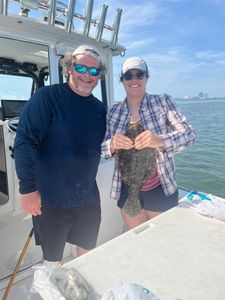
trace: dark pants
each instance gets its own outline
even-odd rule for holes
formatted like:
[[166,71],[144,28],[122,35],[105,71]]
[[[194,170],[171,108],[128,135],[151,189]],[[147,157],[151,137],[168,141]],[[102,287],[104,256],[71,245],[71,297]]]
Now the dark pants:
[[[141,191],[139,194],[140,203],[142,208],[146,210],[158,212],[163,212],[170,209],[178,204],[178,190],[173,194],[167,197],[164,193],[161,185],[160,185],[155,188],[151,190],[147,191]],[[125,184],[122,184],[121,195],[120,193],[120,198],[117,203],[118,207],[123,208],[124,205],[127,199],[128,195],[127,191],[124,185]]]
[[101,220],[101,214],[100,201],[97,201],[89,205],[83,207],[61,208],[42,203],[42,216],[33,217],[33,221],[36,245],[41,245],[44,259],[50,261],[61,261],[63,257],[63,253],[66,242],[79,246],[87,250],[89,250],[95,247]]

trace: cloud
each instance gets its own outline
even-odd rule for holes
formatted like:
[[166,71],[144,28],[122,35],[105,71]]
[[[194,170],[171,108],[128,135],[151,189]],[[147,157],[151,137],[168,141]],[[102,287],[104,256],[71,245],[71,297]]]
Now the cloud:
[[[132,26],[147,26],[156,20],[156,19],[163,11],[164,13],[166,9],[165,5],[164,7],[159,4],[161,3],[157,4],[156,2],[147,0],[143,1],[128,1],[130,0],[124,1],[120,1],[114,0],[116,1],[110,0],[112,1],[103,1],[109,6],[107,15],[107,19],[111,19],[111,22],[116,9],[119,8],[123,9],[122,14],[121,26],[126,28],[126,30],[130,28],[132,31],[136,28]],[[97,7],[99,10],[100,5],[96,5],[96,9]]]
[[[155,1],[147,0],[125,0],[121,1],[117,0],[104,0],[103,2],[109,5],[106,22],[107,24],[112,25],[114,21],[116,8],[123,8],[119,37],[119,43],[127,48],[125,57],[115,57],[113,61],[115,90],[116,100],[121,99],[124,95],[123,86],[118,82],[121,64],[127,57],[134,56],[142,56],[148,63],[151,75],[148,86],[149,91],[155,93],[161,93],[166,92],[177,97],[185,95],[193,96],[197,95],[199,91],[206,90],[210,94],[218,95],[225,94],[224,77],[225,67],[225,60],[224,43],[221,37],[224,31],[221,21],[223,14],[223,10],[219,7],[225,4],[225,0],[201,0],[197,1],[191,0],[159,0]],[[95,13],[97,18],[100,13],[100,1],[96,1],[95,7],[99,6]],[[110,31],[107,36],[110,37]]]
[[[225,94],[225,88],[221,88],[224,86],[223,79],[225,61],[219,61],[209,62],[200,58],[196,59],[196,55],[191,55],[187,53],[172,53],[169,52],[161,55],[151,53],[152,63],[150,66],[150,72],[152,72],[152,77],[151,88],[156,92],[163,92],[164,88],[169,93],[175,96],[184,96],[182,95],[196,96],[200,90],[205,90],[210,91],[210,95],[220,96]],[[219,69],[214,65],[220,63],[223,68]],[[212,87],[216,86],[218,89]]]
[[223,60],[216,60],[215,63],[222,66],[225,66],[225,59]]
[[222,58],[224,58],[225,60],[225,52],[221,52],[209,51],[199,51],[201,52],[197,52],[196,55],[197,58],[206,59]]
[[154,43],[155,41],[155,39],[153,38],[148,38],[146,39],[137,40],[135,41],[131,41],[126,44],[126,48],[130,50],[131,49],[136,49],[134,50],[138,49],[136,50],[143,48],[144,48],[149,45]]
[[225,4],[224,0],[208,0],[210,4],[212,3],[218,6],[225,6]]
[[[186,95],[191,96],[198,96],[199,91],[203,90],[209,93],[210,96],[218,96],[225,95],[225,86],[223,89],[224,83],[224,72],[225,60],[219,60],[218,57],[224,57],[224,52],[202,52],[190,53],[185,47],[181,46],[182,47],[172,47],[160,53],[153,51],[147,53],[139,51],[134,54],[141,56],[145,59],[148,64],[150,72],[150,78],[147,89],[150,92],[159,94],[168,93],[175,97],[182,97]],[[121,62],[126,58],[117,57],[114,63],[114,71],[115,76],[114,78],[116,95],[116,99],[123,98],[118,95],[124,95],[122,85],[118,83],[118,75],[120,71]],[[213,61],[209,61],[204,58],[210,54],[214,59]],[[220,64],[221,68],[215,67]]]
[[171,3],[184,2],[188,1],[186,0],[166,0],[166,2]]
[[133,4],[122,5],[124,11],[123,16],[123,21],[122,19],[121,25],[125,27],[132,26],[140,27],[141,26],[146,26],[153,22],[159,13],[158,7],[154,4],[150,2],[145,2],[147,3]]

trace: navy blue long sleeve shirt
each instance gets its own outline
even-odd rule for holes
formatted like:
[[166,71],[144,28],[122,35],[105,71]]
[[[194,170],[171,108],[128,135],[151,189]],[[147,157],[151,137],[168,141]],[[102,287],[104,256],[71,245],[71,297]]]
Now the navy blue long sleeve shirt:
[[96,177],[100,156],[100,147],[104,137],[106,123],[105,119],[106,115],[106,111],[103,103],[93,96],[83,97],[73,92],[67,83],[48,86],[40,89],[31,98],[24,107],[17,130],[14,145],[16,170],[20,183],[20,193],[24,194],[38,190],[41,195],[42,201],[49,204],[60,207],[77,207],[86,205],[96,200],[99,194],[96,182]]

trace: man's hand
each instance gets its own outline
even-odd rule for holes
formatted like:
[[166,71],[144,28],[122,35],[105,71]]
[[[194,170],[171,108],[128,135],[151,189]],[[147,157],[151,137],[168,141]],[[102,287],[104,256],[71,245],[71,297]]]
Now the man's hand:
[[25,212],[28,213],[33,214],[31,215],[36,216],[41,215],[41,199],[40,194],[38,191],[34,191],[36,192],[33,192],[21,195],[20,198],[22,207]]
[[135,148],[138,150],[142,149],[147,147],[154,148],[164,147],[164,142],[159,136],[152,134],[149,130],[145,130],[147,131],[144,131],[137,136],[135,140]]

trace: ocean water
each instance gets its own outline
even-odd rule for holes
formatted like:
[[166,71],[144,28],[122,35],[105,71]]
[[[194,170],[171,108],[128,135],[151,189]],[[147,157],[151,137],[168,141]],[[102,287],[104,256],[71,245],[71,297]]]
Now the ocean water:
[[187,148],[176,156],[175,160],[176,164],[178,186],[191,190],[200,191],[213,194],[225,198],[225,118],[225,99],[210,99],[208,100],[177,100],[176,103],[196,131],[197,136],[195,144]]

